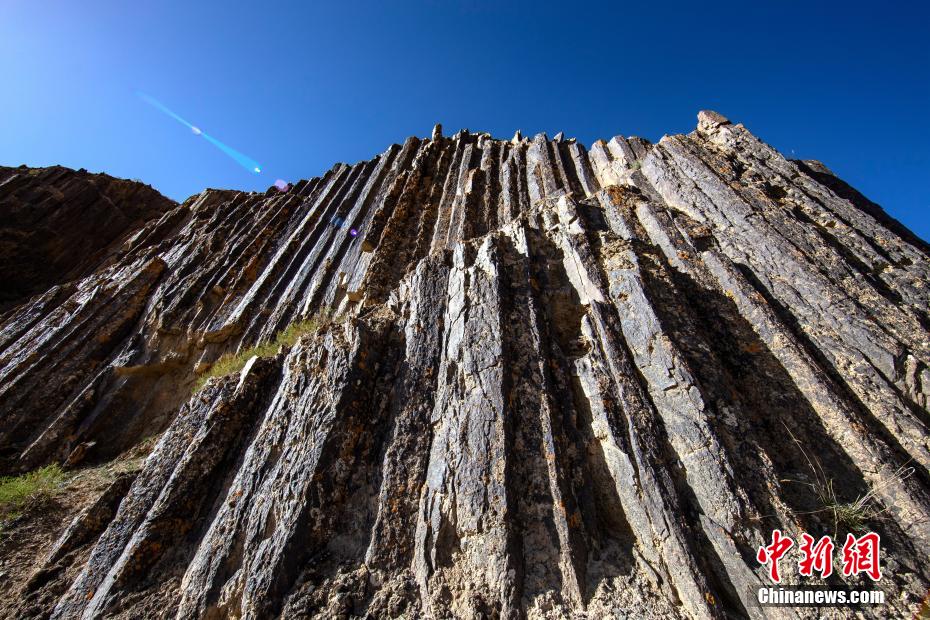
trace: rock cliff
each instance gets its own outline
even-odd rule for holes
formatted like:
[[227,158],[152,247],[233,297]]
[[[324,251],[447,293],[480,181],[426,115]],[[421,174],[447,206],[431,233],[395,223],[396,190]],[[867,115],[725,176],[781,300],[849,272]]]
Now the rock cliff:
[[[79,476],[151,451],[144,461],[58,509],[63,521],[25,547],[4,541],[0,555],[27,567],[6,580],[6,617],[98,618],[431,617],[435,618],[798,617],[814,611],[758,607],[752,597],[769,578],[755,555],[776,527],[796,537],[873,530],[881,534],[886,605],[859,610],[878,618],[914,614],[930,583],[930,369],[930,248],[816,161],[790,161],[742,127],[713,112],[701,112],[695,132],[649,141],[619,137],[585,147],[560,135],[502,140],[466,131],[393,145],[375,158],[265,194],[208,190],[177,205],[136,184],[62,170],[0,169],[4,264],[0,337],[0,472],[13,475],[57,461]],[[251,357],[248,353],[298,323],[314,327],[273,354]],[[245,363],[230,374],[196,383],[221,356],[239,353]],[[821,583],[787,568],[785,583]],[[834,573],[832,585],[870,584]],[[30,525],[25,515],[4,536]]]
[[128,235],[178,205],[149,187],[139,183],[60,167],[32,168],[0,168],[0,263],[0,311],[35,294],[44,292],[55,285],[86,276],[105,263]]

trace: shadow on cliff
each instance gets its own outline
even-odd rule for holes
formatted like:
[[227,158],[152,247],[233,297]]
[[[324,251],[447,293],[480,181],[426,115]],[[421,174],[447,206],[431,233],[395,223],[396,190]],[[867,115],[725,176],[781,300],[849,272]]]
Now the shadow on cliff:
[[[872,491],[858,468],[827,431],[821,419],[778,360],[727,296],[703,286],[690,276],[670,267],[662,256],[657,263],[645,259],[644,282],[665,330],[684,356],[712,413],[709,421],[735,467],[736,481],[747,493],[760,515],[756,527],[767,541],[773,528],[790,526],[783,519],[796,520],[814,536],[843,536],[850,527],[836,520],[831,509],[815,489],[817,473],[812,470],[812,459],[834,491],[837,504],[853,503]],[[891,520],[874,518],[865,525],[881,533],[886,545],[917,559],[899,524]],[[750,566],[757,566],[751,541],[739,541],[744,561]],[[851,397],[841,381],[836,385],[847,402]],[[788,515],[778,508],[780,503],[788,507]],[[837,372],[828,364],[825,371]]]

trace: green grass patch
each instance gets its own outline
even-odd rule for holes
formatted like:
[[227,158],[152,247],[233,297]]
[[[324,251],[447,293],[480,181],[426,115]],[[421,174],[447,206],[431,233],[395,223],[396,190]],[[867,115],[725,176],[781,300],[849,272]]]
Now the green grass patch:
[[315,332],[332,320],[327,314],[320,313],[306,320],[295,322],[277,333],[271,341],[248,348],[237,353],[225,354],[215,361],[209,369],[198,376],[191,393],[198,393],[211,377],[220,377],[239,372],[253,356],[262,357],[273,357],[282,346],[293,346],[301,336]]
[[15,519],[31,499],[50,496],[61,487],[68,477],[58,464],[54,464],[17,476],[0,478],[0,522]]

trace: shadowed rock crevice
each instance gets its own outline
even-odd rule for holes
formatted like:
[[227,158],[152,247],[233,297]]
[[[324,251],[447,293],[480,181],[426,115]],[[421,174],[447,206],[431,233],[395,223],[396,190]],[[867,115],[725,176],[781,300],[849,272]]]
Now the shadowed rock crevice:
[[838,500],[849,502],[866,493],[868,488],[860,473],[824,429],[821,421],[780,363],[758,337],[751,324],[742,317],[732,300],[713,289],[705,288],[688,275],[672,268],[663,258],[653,255],[649,261],[644,260],[644,282],[663,325],[663,330],[678,346],[713,409],[709,416],[710,423],[741,473],[738,483],[745,489],[758,514],[752,518],[784,528],[784,522],[825,508],[804,480],[812,475],[810,459],[817,458],[825,476],[834,482],[842,495]]
[[[904,447],[898,444],[894,436],[873,416],[868,407],[857,395],[850,390],[842,374],[823,354],[817,346],[810,341],[797,325],[797,321],[787,309],[777,300],[772,298],[751,271],[743,265],[735,265],[745,278],[766,301],[787,327],[791,328],[793,334],[811,357],[817,361],[820,369],[833,379],[832,386],[851,408],[859,414],[859,423],[865,426],[870,433],[880,436],[890,449],[885,458],[899,466],[910,462],[912,458]],[[927,469],[915,468],[914,474],[924,479],[924,484],[930,485]],[[927,411],[921,411],[922,415],[927,415]]]
[[[699,611],[694,614],[713,617],[717,614],[716,603],[706,598],[708,590],[727,609],[745,613],[745,608],[737,588],[731,581],[724,564],[702,526],[700,502],[688,482],[686,474],[662,420],[656,413],[658,409],[648,393],[649,380],[632,363],[628,364],[629,380],[636,383],[639,402],[634,405],[646,409],[651,419],[630,424],[644,434],[640,440],[649,443],[651,462],[643,463],[658,470],[658,478],[664,482],[662,490],[669,505],[662,507],[670,511],[680,523],[668,524],[672,530],[676,524],[682,531],[681,546],[661,559],[665,562],[665,576],[672,579],[671,587],[677,603]],[[633,356],[629,350],[624,350],[624,357],[632,362]],[[676,573],[689,571],[695,574],[680,577]],[[700,591],[685,591],[697,585]]]

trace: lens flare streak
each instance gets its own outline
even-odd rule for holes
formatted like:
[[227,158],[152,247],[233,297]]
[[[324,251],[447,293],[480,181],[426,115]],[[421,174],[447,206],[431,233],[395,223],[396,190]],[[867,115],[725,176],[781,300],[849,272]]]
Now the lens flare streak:
[[139,98],[191,130],[194,135],[201,136],[248,171],[257,174],[261,172],[261,168],[259,163],[208,134],[206,132],[190,123],[175,113],[166,106],[153,97],[140,91],[136,91]]

